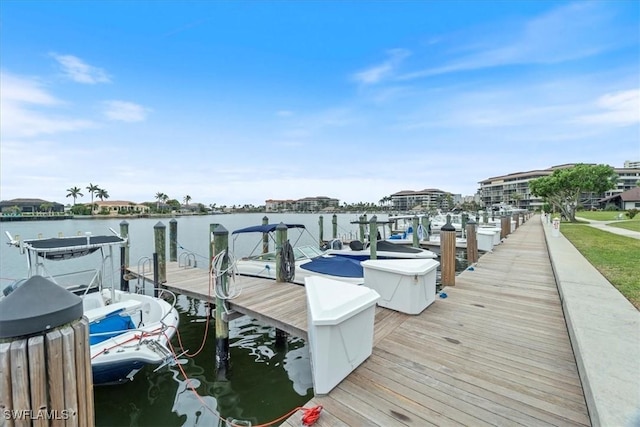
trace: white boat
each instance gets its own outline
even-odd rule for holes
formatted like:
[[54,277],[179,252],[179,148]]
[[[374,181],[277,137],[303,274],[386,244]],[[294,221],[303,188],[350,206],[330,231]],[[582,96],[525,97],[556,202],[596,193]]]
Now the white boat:
[[[429,250],[421,248],[416,248],[406,245],[396,244],[386,240],[378,240],[376,243],[376,257],[379,259],[432,259],[437,258],[437,254]],[[324,253],[331,255],[351,258],[359,261],[363,261],[371,259],[371,244],[364,244],[357,240],[349,243],[349,248],[335,249],[329,249]]]
[[[118,271],[113,261],[113,247],[120,247],[126,243],[126,238],[116,235],[65,237],[16,241],[7,233],[11,245],[18,247],[26,255],[28,270],[27,278],[16,282],[3,290],[5,296],[32,278],[41,277],[53,286],[60,286],[82,298],[84,316],[89,320],[89,341],[94,385],[118,384],[132,380],[135,374],[146,365],[162,365],[173,362],[174,357],[167,345],[178,329],[179,316],[175,306],[176,296],[165,290],[157,290],[162,293],[158,297],[115,289],[115,274],[110,274],[112,283],[107,287],[105,283],[105,273]],[[53,267],[52,263],[61,262],[89,255],[100,252],[101,261],[99,267],[80,271],[76,269],[60,274],[50,274],[47,269]],[[171,296],[171,303],[164,300],[165,295]],[[78,265],[73,260],[67,265]]]
[[[306,276],[319,276],[343,281],[349,283],[360,284],[364,283],[364,273],[359,261],[341,257],[330,256],[326,251],[321,250],[319,246],[307,245],[303,246],[291,245],[288,241],[283,244],[282,252],[283,260],[281,264],[282,274],[286,281],[304,285]],[[240,276],[262,277],[276,280],[277,275],[276,268],[276,251],[269,251],[259,254],[253,254],[233,260],[233,271]],[[269,241],[275,242],[274,234],[279,224],[268,224],[248,227],[233,231],[234,238],[232,251],[235,255],[235,240],[240,234],[259,233],[261,242],[264,235],[268,236]],[[290,230],[299,230],[302,234],[307,230],[303,224],[283,224]]]

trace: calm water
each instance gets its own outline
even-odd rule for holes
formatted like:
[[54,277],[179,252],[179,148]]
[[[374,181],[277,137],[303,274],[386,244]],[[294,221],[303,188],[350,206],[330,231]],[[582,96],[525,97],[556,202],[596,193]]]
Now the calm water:
[[[203,302],[184,296],[178,296],[178,308],[181,315],[179,333],[181,340],[174,338],[173,345],[179,348],[179,341],[190,354],[197,352],[204,339],[204,348],[194,357],[181,356],[180,366],[166,367],[154,373],[152,368],[146,368],[139,372],[132,383],[108,387],[96,387],[94,392],[96,426],[214,426],[219,424],[220,417],[249,421],[254,425],[269,422],[306,403],[313,395],[309,355],[304,341],[291,337],[282,349],[275,346],[275,329],[258,323],[254,320],[244,317],[230,322],[230,370],[227,381],[217,381],[215,374],[215,344],[213,323],[206,332],[206,314]],[[209,224],[220,223],[230,232],[241,227],[261,224],[264,214],[240,214],[199,217],[177,217],[179,254],[188,251],[196,255],[199,266],[207,266],[209,238]],[[6,231],[23,239],[41,237],[71,236],[88,232],[95,234],[110,234],[109,226],[118,232],[121,219],[75,220],[2,222],[0,228],[3,238]],[[145,257],[151,257],[154,251],[154,226],[160,222],[167,227],[167,245],[170,219],[128,219],[131,244],[130,264],[134,266]],[[2,244],[0,248],[0,288],[26,275],[26,261],[18,249]],[[302,236],[298,244],[312,244],[319,239],[319,214],[274,214],[269,216],[269,222],[304,223],[310,233]],[[230,236],[230,246],[237,256],[249,255],[261,237],[257,235],[241,235],[236,241]],[[341,214],[338,218],[338,234],[342,236],[356,235],[357,226],[349,223],[357,219],[357,215]],[[83,259],[67,261],[59,265],[62,272],[71,268],[87,268],[95,266],[95,257],[93,263],[85,267]],[[324,215],[324,238],[331,237],[331,215]],[[298,236],[291,231],[289,236],[292,241]],[[54,265],[49,272],[55,274],[57,269]]]
[[[181,356],[180,366],[164,367],[157,372],[145,367],[130,384],[106,387],[95,387],[96,426],[217,426],[221,417],[249,421],[254,425],[269,422],[306,403],[313,395],[308,349],[302,340],[291,337],[282,349],[275,346],[275,329],[245,317],[230,322],[230,370],[227,381],[217,381],[215,374],[215,344],[213,323],[206,331],[206,314],[204,305],[201,301],[180,295],[177,302],[180,315],[179,339],[175,337],[172,344],[177,348],[181,345],[190,354],[196,353],[204,341],[204,348],[194,357]],[[209,224],[222,224],[230,233],[236,229],[261,224],[264,214],[238,214],[177,218],[179,255],[190,251],[197,259],[199,267],[207,267],[209,247]],[[109,234],[109,226],[118,232],[122,219],[75,219],[60,221],[1,222],[0,227],[3,237],[6,231],[23,239],[41,237],[72,236],[80,233]],[[154,251],[154,226],[160,222],[167,227],[167,246],[169,233],[169,218],[157,219],[128,219],[130,240],[130,263],[134,267],[146,257],[151,257]],[[26,261],[18,249],[0,244],[0,288],[26,275]],[[315,244],[319,236],[319,214],[273,214],[268,216],[270,223],[286,222],[304,224],[310,233],[302,235],[297,244]],[[249,234],[229,239],[229,246],[238,257],[261,249],[260,236]],[[359,215],[341,213],[338,217],[338,236],[355,238],[359,226],[351,224]],[[84,259],[64,261],[60,272],[71,268],[86,268]],[[329,238],[332,232],[331,215],[324,215],[324,238]],[[458,272],[466,267],[462,258],[457,267]],[[289,238],[294,242],[298,234],[290,230]],[[54,265],[50,270],[51,275],[58,272]],[[386,215],[377,215],[380,220],[386,219]],[[89,267],[95,267],[95,258]]]

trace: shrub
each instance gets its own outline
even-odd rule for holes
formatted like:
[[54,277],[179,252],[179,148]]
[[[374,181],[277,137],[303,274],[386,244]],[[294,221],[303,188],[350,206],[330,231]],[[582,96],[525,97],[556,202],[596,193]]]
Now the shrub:
[[633,219],[640,211],[640,210],[633,208],[635,209],[631,209],[626,212],[626,216],[630,219]]
[[617,211],[618,209],[618,207],[614,204],[607,204],[605,208],[603,209],[606,211]]

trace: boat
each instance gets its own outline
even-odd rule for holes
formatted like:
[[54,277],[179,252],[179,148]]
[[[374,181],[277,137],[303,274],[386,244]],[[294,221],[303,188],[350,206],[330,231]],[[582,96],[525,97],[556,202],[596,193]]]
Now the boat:
[[[399,245],[386,240],[381,239],[376,241],[376,255],[377,259],[432,259],[437,258],[437,254],[429,250],[421,248],[417,248],[406,245]],[[363,261],[371,259],[371,244],[354,240],[349,243],[348,248],[336,249],[328,249],[325,254],[355,259],[359,261]]]
[[[89,338],[93,385],[108,385],[129,382],[146,365],[163,366],[174,362],[174,356],[167,345],[178,329],[179,316],[175,307],[176,296],[167,290],[157,290],[159,296],[147,295],[142,292],[131,292],[115,288],[116,270],[113,258],[113,249],[125,246],[127,239],[118,235],[92,235],[88,232],[83,236],[33,239],[20,241],[14,240],[7,231],[10,245],[18,247],[27,257],[28,276],[8,286],[2,292],[6,296],[23,284],[29,285],[31,278],[40,277],[52,286],[60,286],[82,298],[83,314],[89,322]],[[52,275],[49,270],[60,270],[61,264],[78,266],[77,258],[86,257],[85,268],[96,256],[100,256],[99,266],[82,270],[75,269]],[[111,276],[110,284],[106,283],[106,276]]]
[[[331,256],[318,245],[297,245],[301,235],[308,232],[303,224],[283,224],[290,230],[298,230],[300,234],[293,245],[288,241],[284,242],[282,250],[283,258],[281,265],[283,269],[283,276],[286,280],[297,284],[304,285],[306,276],[319,276],[343,281],[348,283],[359,284],[364,283],[364,271],[359,261],[342,257]],[[275,239],[274,234],[279,224],[267,224],[247,227],[233,231],[232,253],[234,254],[233,267],[234,273],[240,276],[262,277],[276,280],[276,250],[256,254],[252,252],[250,255],[239,258],[235,257],[235,243],[239,235],[255,233],[260,233],[260,240],[255,248],[264,242],[263,237],[267,236],[269,242],[275,248]]]

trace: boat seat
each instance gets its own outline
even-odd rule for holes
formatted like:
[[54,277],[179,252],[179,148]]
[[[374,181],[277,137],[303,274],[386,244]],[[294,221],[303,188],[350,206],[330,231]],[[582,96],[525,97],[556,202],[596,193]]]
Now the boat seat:
[[103,296],[99,293],[91,293],[86,295],[82,298],[83,302],[83,310],[85,313],[88,311],[103,307],[105,306]]
[[88,318],[89,322],[94,322],[104,318],[116,312],[129,313],[141,308],[142,304],[140,301],[134,300],[126,300],[121,302],[120,302],[87,310],[85,310],[84,315]]
[[352,249],[350,250],[359,251],[364,249],[363,243],[357,240],[354,240],[349,243],[349,247]]

